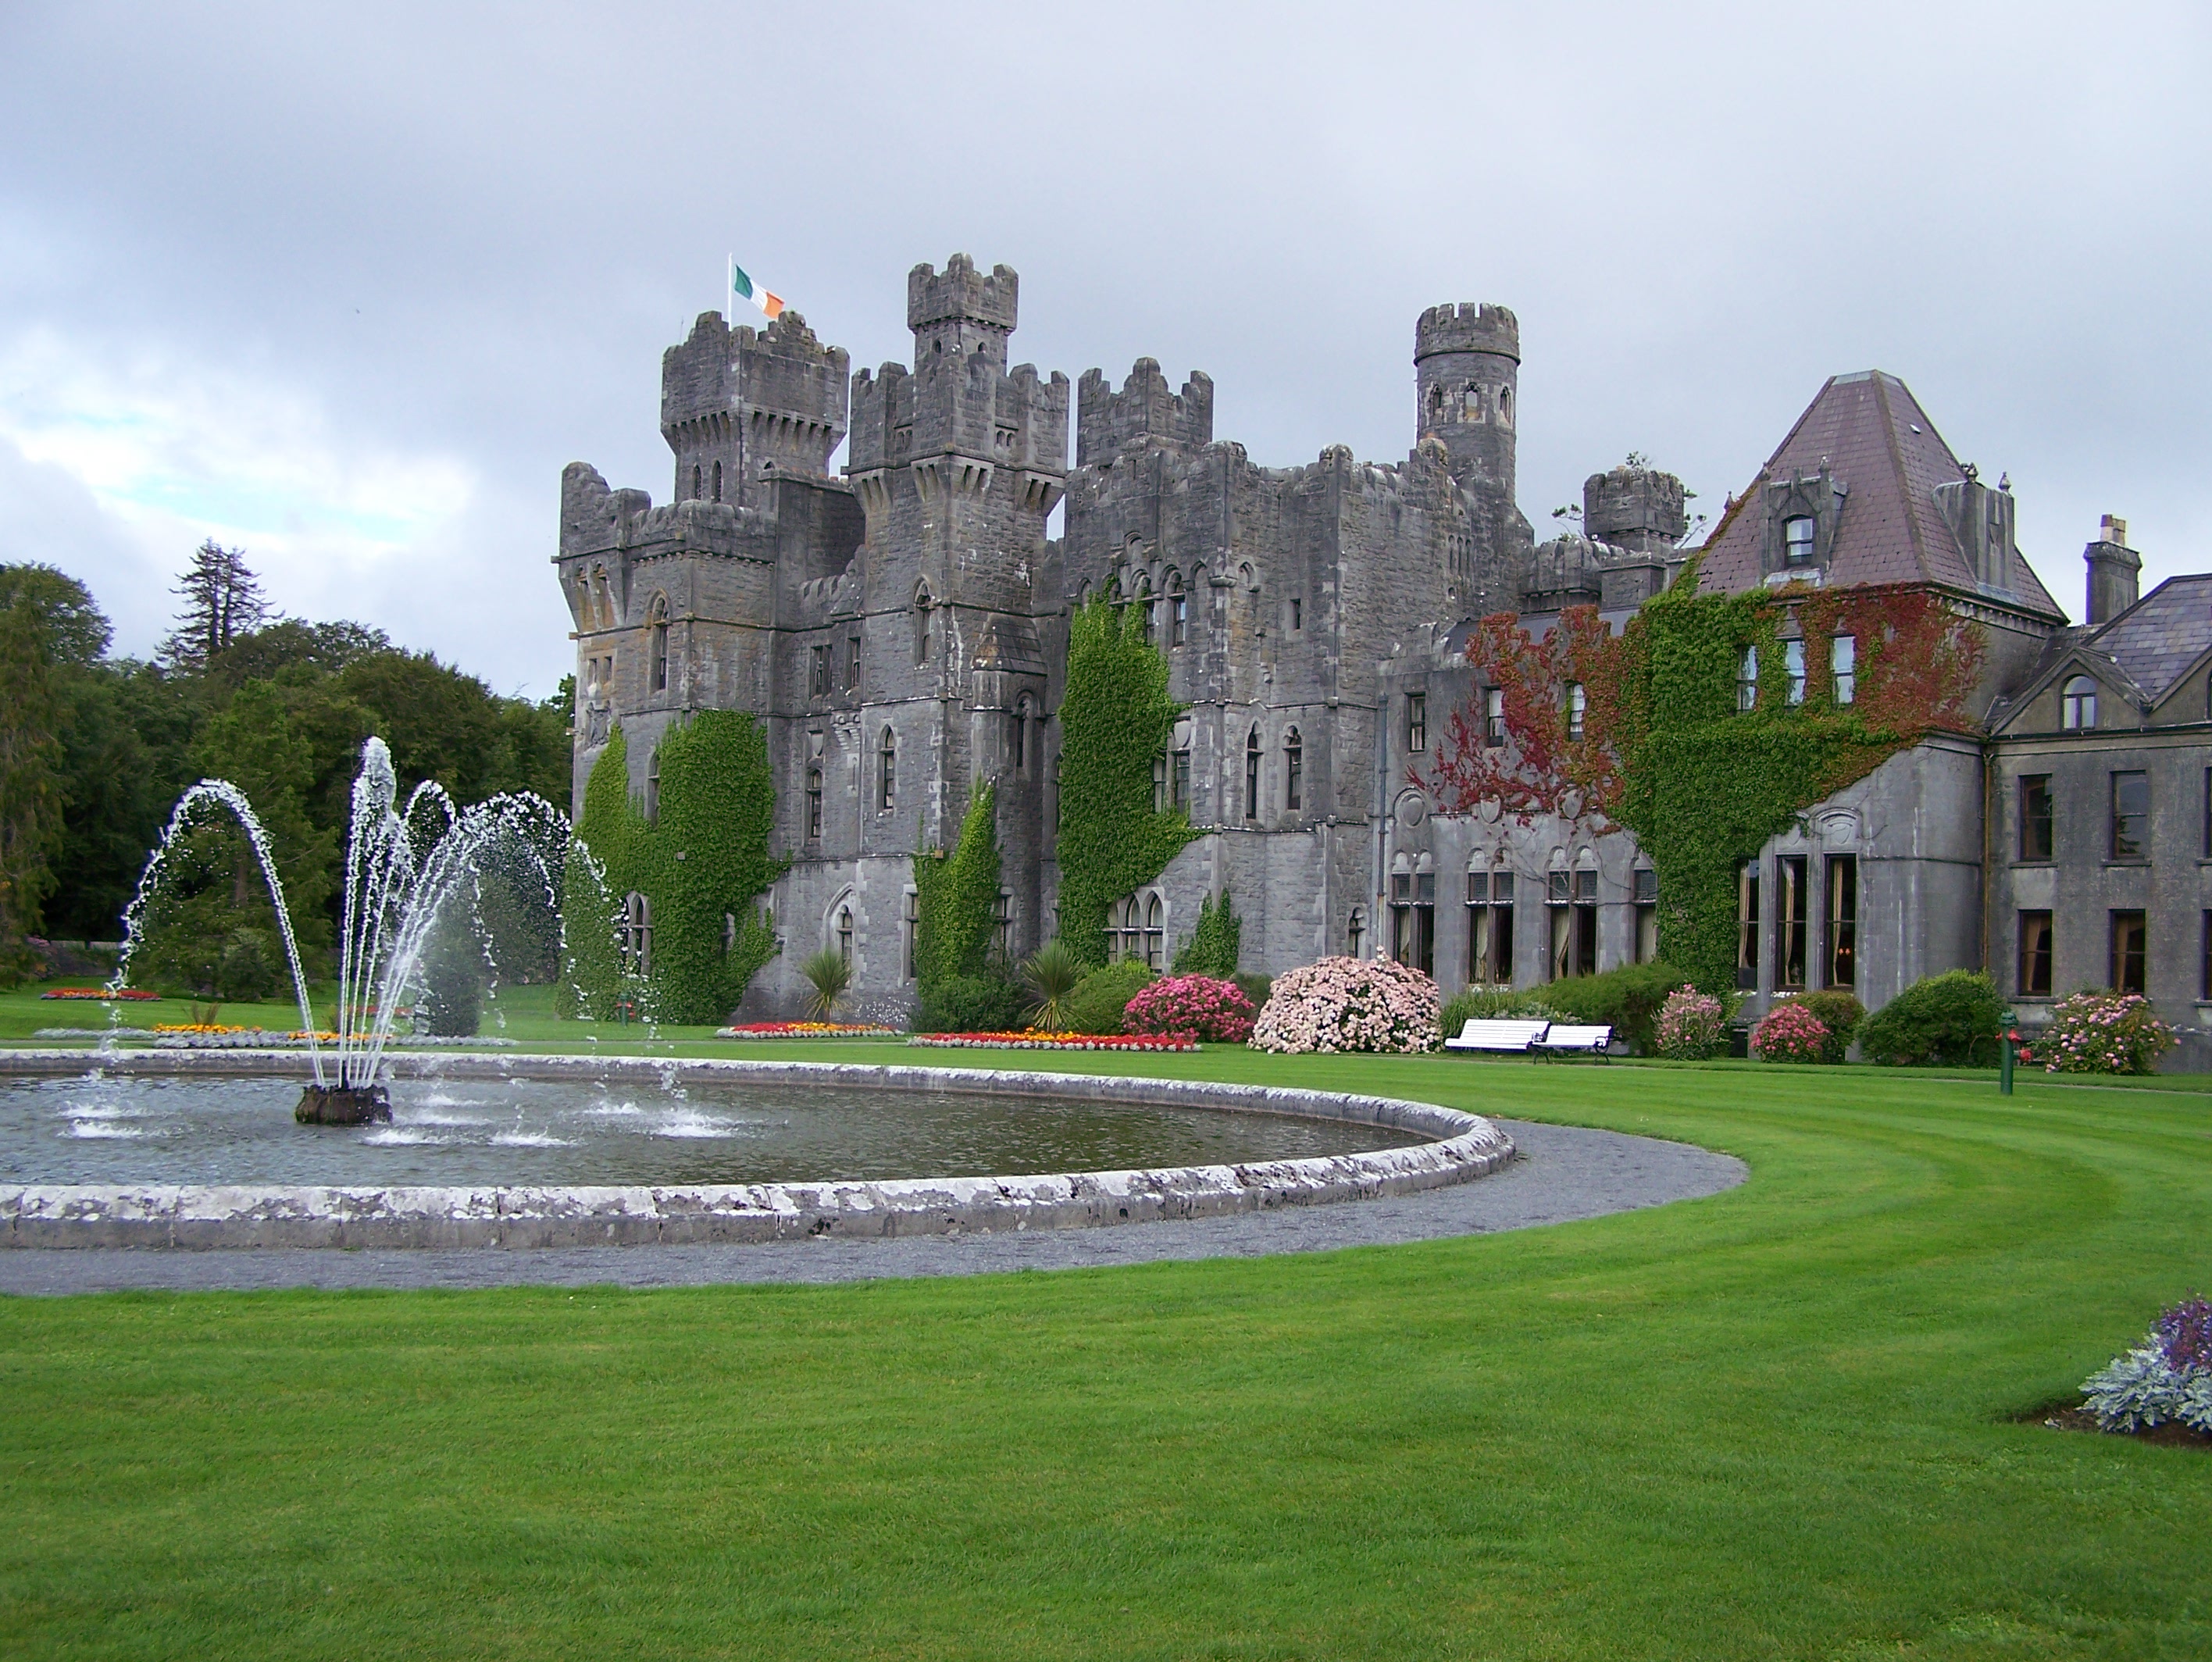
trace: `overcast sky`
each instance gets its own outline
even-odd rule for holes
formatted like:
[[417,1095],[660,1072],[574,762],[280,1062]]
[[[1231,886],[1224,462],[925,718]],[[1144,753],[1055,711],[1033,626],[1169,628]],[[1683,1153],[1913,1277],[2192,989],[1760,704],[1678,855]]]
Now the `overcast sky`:
[[1413,439],[1413,320],[1438,300],[1503,301],[1522,325],[1520,501],[1541,533],[1588,474],[1637,449],[1684,476],[1708,513],[1748,482],[1827,374],[1877,367],[1905,379],[1961,457],[2014,481],[2022,546],[2062,603],[2079,612],[2082,549],[2105,511],[2126,517],[2148,581],[2212,566],[2212,373],[2204,270],[2212,240],[2212,11],[2202,4],[1506,5],[550,5],[0,3],[0,560],[51,560],[90,583],[128,652],[148,652],[167,625],[173,573],[204,535],[243,546],[284,611],[369,622],[512,690],[549,691],[572,663],[552,569],[560,469],[574,458],[665,500],[671,461],[657,432],[659,355],[720,298],[729,252],[862,366],[908,357],[904,273],[958,250],[1022,274],[1014,361],[1122,377],[1139,355],[1216,379],[1216,431],[1271,465],[1307,461],[1331,442],[1391,461]]

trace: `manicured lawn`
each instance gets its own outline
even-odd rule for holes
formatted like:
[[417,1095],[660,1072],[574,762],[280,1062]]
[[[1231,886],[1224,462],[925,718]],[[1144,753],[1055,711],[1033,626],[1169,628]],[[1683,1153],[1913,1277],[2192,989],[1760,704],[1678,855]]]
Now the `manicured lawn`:
[[[1860,1071],[1532,1066],[1444,1058],[1285,1060],[1212,1049],[1194,1057],[1097,1058],[1098,1071],[1312,1081],[1686,1138],[1743,1156],[1752,1181],[1717,1198],[1542,1231],[1338,1254],[811,1289],[0,1300],[0,1653],[74,1656],[1510,1657],[2176,1657],[2211,1655],[2212,1453],[2045,1430],[2016,1416],[2062,1398],[2185,1289],[2212,1286],[2212,1098],[2200,1089],[2094,1090]],[[882,1046],[789,1045],[776,1054],[884,1056]]]

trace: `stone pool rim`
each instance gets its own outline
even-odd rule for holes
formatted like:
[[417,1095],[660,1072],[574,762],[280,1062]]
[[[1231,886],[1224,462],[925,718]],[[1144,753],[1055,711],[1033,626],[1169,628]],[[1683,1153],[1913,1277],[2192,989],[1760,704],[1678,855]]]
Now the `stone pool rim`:
[[[839,1086],[1115,1101],[1338,1120],[1423,1134],[1432,1142],[1341,1156],[1139,1170],[734,1185],[390,1186],[0,1184],[0,1247],[131,1247],[188,1249],[256,1247],[550,1247],[872,1238],[1081,1228],[1223,1216],[1410,1193],[1470,1181],[1500,1168],[1516,1156],[1511,1139],[1486,1118],[1437,1104],[1327,1090],[1113,1075],[883,1064],[740,1058],[416,1052],[386,1058],[390,1077],[469,1079],[648,1077],[665,1084],[699,1081]],[[306,1075],[303,1055],[295,1051],[90,1051],[83,1049],[0,1052],[0,1076]]]

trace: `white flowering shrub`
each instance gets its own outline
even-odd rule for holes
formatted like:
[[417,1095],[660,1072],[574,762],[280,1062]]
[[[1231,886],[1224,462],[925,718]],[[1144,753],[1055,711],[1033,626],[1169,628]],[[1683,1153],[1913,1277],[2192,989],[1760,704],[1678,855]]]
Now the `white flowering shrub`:
[[1271,996],[1260,1012],[1249,1042],[1254,1049],[1279,1052],[1412,1052],[1435,1050],[1440,1044],[1438,988],[1427,974],[1387,959],[1364,960],[1339,955],[1292,970],[1274,980]]

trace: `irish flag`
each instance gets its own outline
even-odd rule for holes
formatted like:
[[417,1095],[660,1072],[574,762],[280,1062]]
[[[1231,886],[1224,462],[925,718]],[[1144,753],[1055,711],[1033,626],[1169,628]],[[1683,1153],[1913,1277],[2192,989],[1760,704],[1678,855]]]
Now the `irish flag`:
[[781,296],[763,288],[758,288],[732,257],[729,262],[730,289],[732,299],[748,301],[757,307],[772,321],[785,310],[786,303]]

